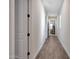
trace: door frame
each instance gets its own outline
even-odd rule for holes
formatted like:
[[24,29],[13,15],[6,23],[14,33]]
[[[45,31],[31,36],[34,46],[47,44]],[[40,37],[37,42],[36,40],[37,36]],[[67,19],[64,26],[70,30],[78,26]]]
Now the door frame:
[[15,0],[9,0],[9,59],[15,59]]

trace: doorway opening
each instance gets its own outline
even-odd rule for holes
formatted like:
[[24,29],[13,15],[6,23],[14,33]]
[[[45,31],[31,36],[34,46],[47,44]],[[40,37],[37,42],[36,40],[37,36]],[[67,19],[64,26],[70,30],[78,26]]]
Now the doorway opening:
[[48,36],[55,36],[55,30],[56,32],[55,27],[55,21],[57,18],[57,16],[48,16]]

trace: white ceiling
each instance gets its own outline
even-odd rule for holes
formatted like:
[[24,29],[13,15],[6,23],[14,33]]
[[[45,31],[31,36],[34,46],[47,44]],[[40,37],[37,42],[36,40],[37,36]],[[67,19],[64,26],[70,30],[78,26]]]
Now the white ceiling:
[[59,15],[61,8],[63,4],[63,1],[65,0],[42,0],[42,2],[44,6],[45,10],[48,14]]

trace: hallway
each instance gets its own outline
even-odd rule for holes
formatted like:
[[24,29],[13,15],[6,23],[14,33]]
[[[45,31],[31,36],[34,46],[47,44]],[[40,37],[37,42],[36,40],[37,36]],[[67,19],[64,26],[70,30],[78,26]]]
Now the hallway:
[[45,43],[43,47],[40,52],[36,58],[37,59],[69,59],[69,58],[64,49],[61,45],[58,39],[56,38],[58,37],[52,36],[54,37],[49,37],[47,41]]
[[[69,7],[69,0],[11,0],[10,3],[10,52],[9,56],[10,54],[10,59],[68,59],[70,58],[70,24]],[[55,34],[57,35],[52,37],[49,35],[53,35],[51,34]],[[48,36],[50,36],[49,39]],[[64,47],[64,48],[62,47],[63,45]],[[57,38],[58,36],[58,40]],[[61,41],[61,45],[60,43]],[[69,58],[67,57],[69,56]],[[67,55],[68,53],[68,56]]]

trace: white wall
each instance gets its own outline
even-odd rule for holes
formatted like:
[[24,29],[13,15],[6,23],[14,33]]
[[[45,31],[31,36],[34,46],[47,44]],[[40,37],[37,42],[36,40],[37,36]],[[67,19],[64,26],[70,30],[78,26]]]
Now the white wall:
[[48,36],[48,17],[45,11],[45,37],[47,40]]
[[62,45],[66,51],[69,56],[70,56],[70,18],[69,14],[70,16],[69,12],[70,14],[69,10],[70,6],[69,8],[69,2],[70,4],[69,0],[64,0],[63,9],[62,7],[61,15],[57,17],[59,18],[56,20],[56,33],[58,37],[58,38],[60,41]]
[[31,55],[30,53],[30,59],[34,59],[40,50],[43,45],[43,44],[45,41],[45,15],[43,6],[41,2],[41,0],[31,0],[31,4],[33,5],[29,6],[32,8],[30,8],[31,12],[30,10],[31,15],[30,22],[30,34],[31,32],[30,41],[30,51]]

